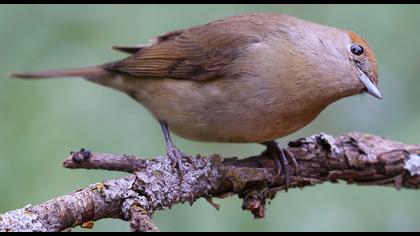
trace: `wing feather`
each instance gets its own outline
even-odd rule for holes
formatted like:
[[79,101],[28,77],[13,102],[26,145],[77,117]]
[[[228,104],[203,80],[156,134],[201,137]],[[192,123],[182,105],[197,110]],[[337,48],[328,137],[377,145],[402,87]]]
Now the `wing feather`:
[[[261,42],[267,34],[272,28],[262,26],[261,15],[254,14],[228,18],[221,20],[187,29],[170,32],[156,38],[154,42],[149,46],[143,47],[131,56],[125,59],[105,65],[106,70],[107,69],[140,77],[158,77],[182,79],[205,80],[220,77],[233,62],[244,52],[248,49],[251,44]],[[265,14],[264,17],[275,17]]]

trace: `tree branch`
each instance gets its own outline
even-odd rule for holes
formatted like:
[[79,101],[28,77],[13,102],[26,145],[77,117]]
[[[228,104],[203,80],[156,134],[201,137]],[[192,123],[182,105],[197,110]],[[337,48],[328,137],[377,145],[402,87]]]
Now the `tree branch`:
[[[271,158],[263,154],[244,159],[230,158],[223,158],[218,155],[194,157],[192,163],[185,158],[182,177],[168,158],[162,157],[146,160],[132,156],[97,153],[91,153],[83,150],[73,153],[64,161],[64,167],[71,168],[100,169],[125,171],[133,174],[120,179],[105,181],[35,206],[30,206],[0,214],[0,231],[64,231],[79,225],[92,228],[92,221],[104,218],[119,218],[130,222],[131,231],[158,231],[151,221],[151,217],[154,211],[169,208],[176,204],[187,202],[191,204],[199,198],[206,198],[213,206],[219,207],[211,201],[212,197],[224,197],[236,194],[243,200],[243,209],[249,211],[256,217],[264,217],[266,201],[275,197],[277,192],[285,189],[286,185],[283,175],[276,177],[273,170],[276,164]],[[310,186],[328,181],[333,182],[343,180],[350,184],[393,186],[397,188],[420,188],[420,145],[409,145],[391,141],[375,135],[355,133],[350,133],[335,138],[321,133],[289,143],[288,151],[294,155],[299,167],[299,173],[294,175],[293,167],[286,170],[291,178],[289,188]]]

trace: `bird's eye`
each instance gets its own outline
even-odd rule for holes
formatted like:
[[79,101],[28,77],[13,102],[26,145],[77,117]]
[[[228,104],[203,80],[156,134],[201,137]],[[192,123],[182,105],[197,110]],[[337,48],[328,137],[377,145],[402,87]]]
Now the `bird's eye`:
[[350,50],[352,54],[353,52],[353,54],[358,56],[363,54],[364,53],[364,49],[361,45],[357,44],[354,44],[350,46]]

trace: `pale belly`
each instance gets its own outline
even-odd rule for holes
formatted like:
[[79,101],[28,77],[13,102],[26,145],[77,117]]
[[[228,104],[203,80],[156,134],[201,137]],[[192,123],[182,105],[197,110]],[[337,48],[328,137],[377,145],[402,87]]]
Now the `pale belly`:
[[[224,83],[219,80],[202,82],[183,80],[161,79],[137,79],[130,81],[130,88],[139,88],[130,91],[131,95],[150,110],[157,119],[166,121],[170,130],[179,136],[187,139],[208,142],[245,143],[257,143],[276,139],[285,136],[298,130],[314,119],[324,107],[314,106],[305,102],[303,107],[302,102],[296,99],[282,99],[278,96],[280,91],[270,85],[257,88],[253,87],[255,83],[246,84],[246,81],[233,80],[228,83]],[[239,87],[237,83],[242,83]]]

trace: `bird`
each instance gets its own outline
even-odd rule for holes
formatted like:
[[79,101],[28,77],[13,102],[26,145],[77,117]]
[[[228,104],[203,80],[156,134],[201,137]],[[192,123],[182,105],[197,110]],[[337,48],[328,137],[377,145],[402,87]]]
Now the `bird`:
[[155,37],[149,44],[130,46],[114,46],[113,49],[129,54],[122,59],[84,68],[49,70],[29,72],[11,73],[10,76],[24,79],[70,77],[81,77],[87,80],[125,93],[147,108],[160,124],[166,145],[166,154],[182,172],[182,158],[187,156],[172,142],[171,133],[190,140],[220,143],[258,143],[266,146],[265,153],[276,161],[276,175],[284,175],[288,181],[287,169],[291,162],[298,171],[294,157],[278,144],[276,140],[299,130],[309,124],[329,105],[345,97],[366,93],[382,100],[382,94],[378,88],[378,68],[376,58],[372,48],[364,38],[353,31],[324,25],[283,14],[273,13],[243,13],[188,28],[175,30]]

